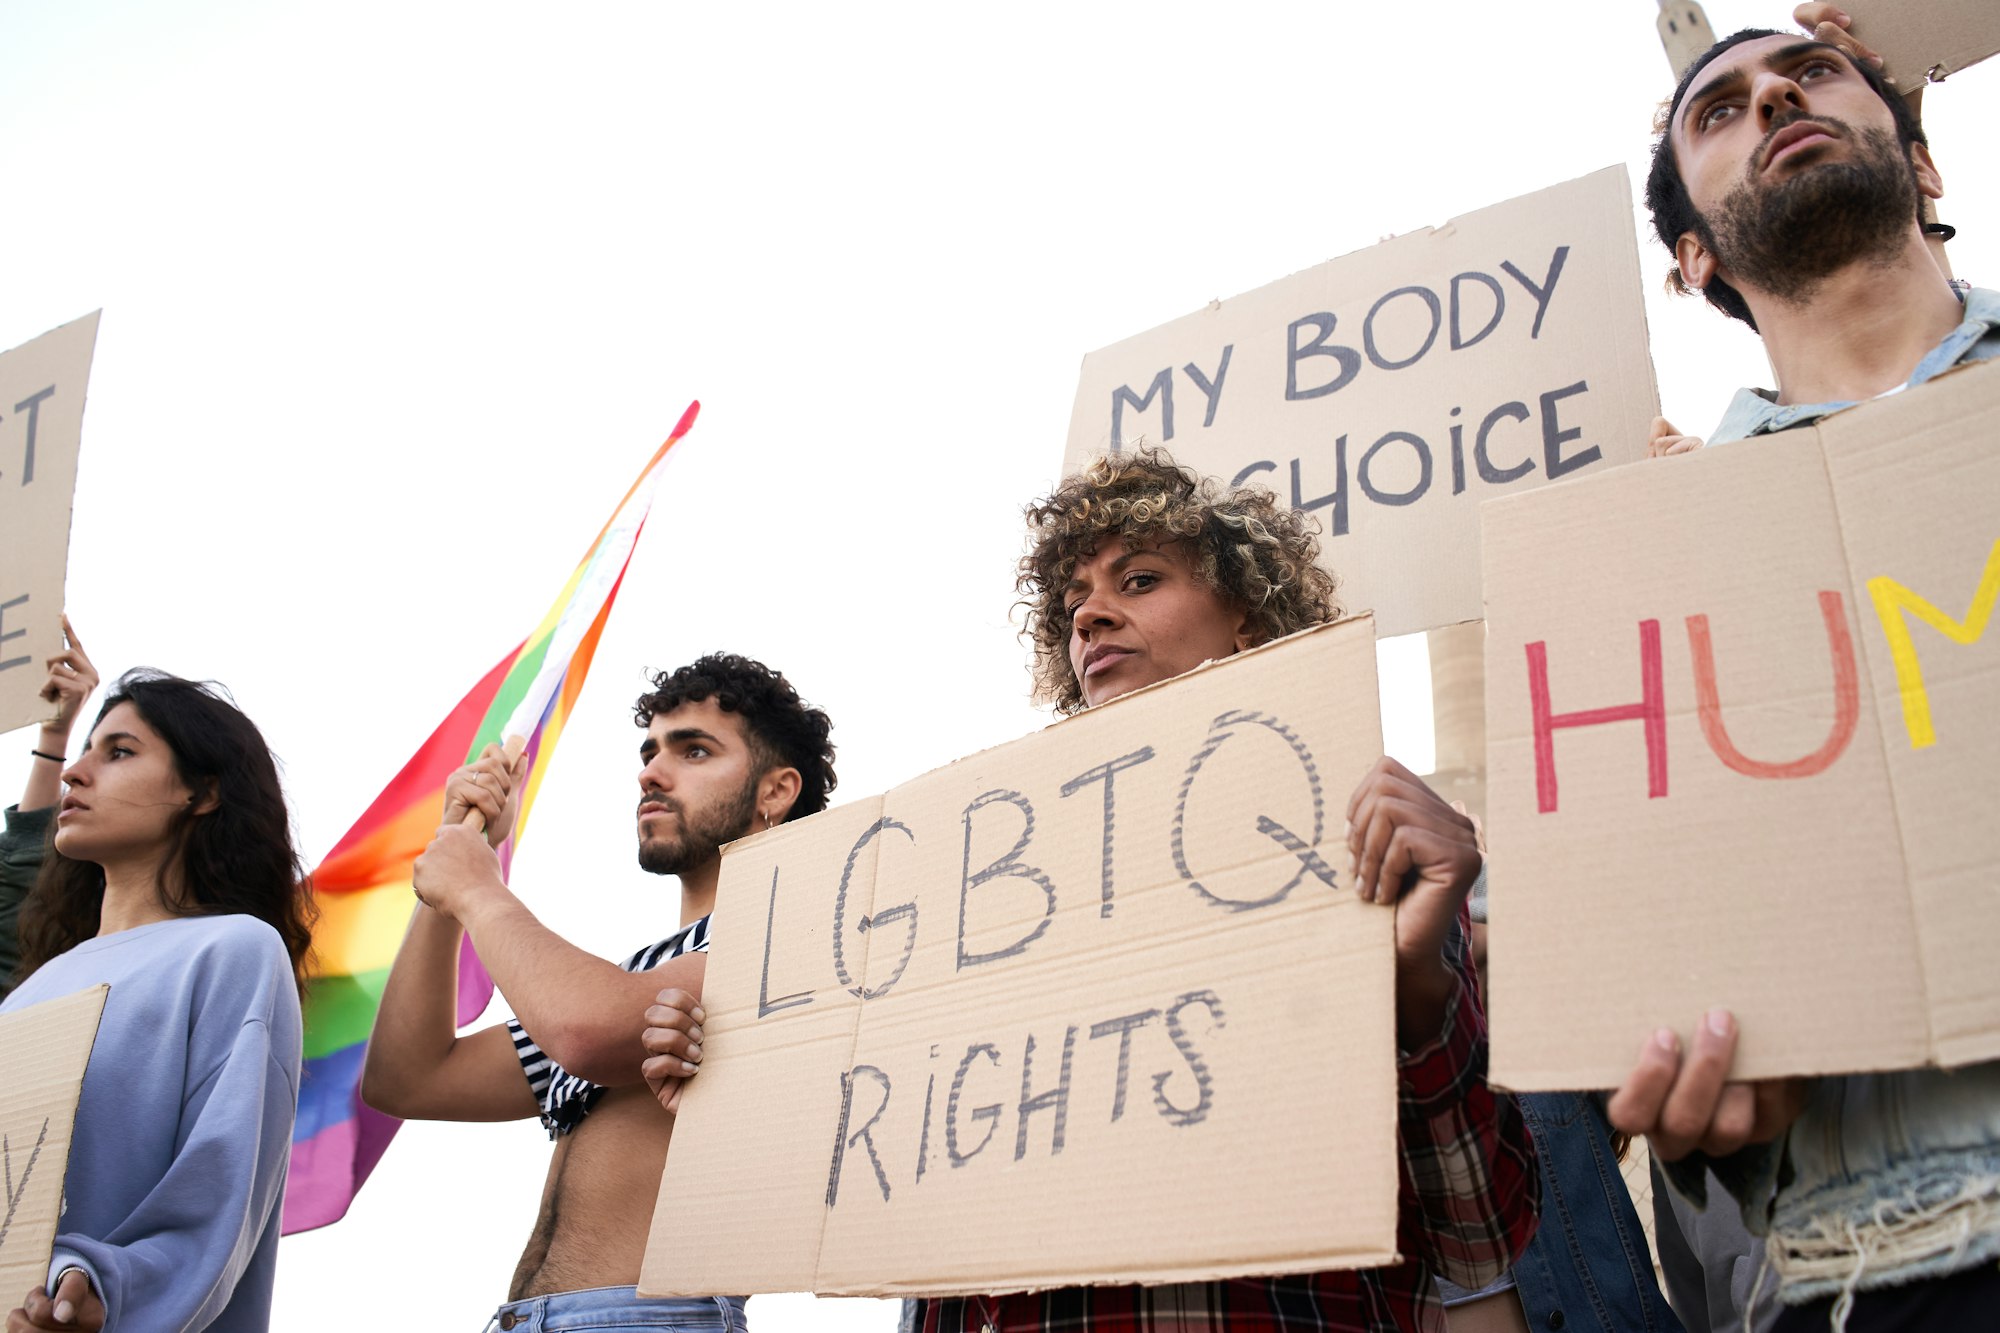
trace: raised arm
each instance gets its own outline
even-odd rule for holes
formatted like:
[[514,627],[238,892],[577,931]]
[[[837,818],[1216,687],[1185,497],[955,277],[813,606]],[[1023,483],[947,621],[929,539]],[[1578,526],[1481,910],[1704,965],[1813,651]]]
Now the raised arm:
[[0,998],[7,993],[20,959],[17,931],[20,908],[36,880],[43,860],[49,831],[61,793],[60,773],[64,770],[72,728],[100,679],[65,617],[66,651],[48,660],[48,675],[39,695],[56,706],[53,717],[42,725],[30,754],[28,775],[19,806],[5,813],[4,831],[0,831]]
[[84,651],[66,615],[61,622],[68,648],[46,662],[48,674],[38,696],[54,706],[54,715],[42,724],[31,757],[31,766],[18,808],[24,812],[47,809],[57,804],[61,794],[61,774],[67,762],[67,748],[75,723],[88,699],[99,685],[99,674]]
[[[367,1105],[399,1118],[480,1121],[520,1119],[535,1115],[539,1109],[505,1026],[499,1024],[462,1037],[457,1032],[458,964],[464,932],[457,922],[419,903],[415,910],[384,989],[366,1054],[360,1091]],[[514,771],[497,747],[490,747],[480,760],[455,774],[447,785],[447,817],[462,819],[468,809],[479,809],[491,828],[501,829]]]
[[492,851],[470,827],[445,826],[417,863],[416,890],[435,912],[465,925],[486,967],[514,1009],[517,1018],[544,1053],[569,1072],[604,1087],[638,1084],[647,1052],[642,1041],[645,1012],[659,990],[670,986],[699,997],[706,961],[702,953],[685,954],[645,973],[632,973],[576,947],[543,925],[506,885]]

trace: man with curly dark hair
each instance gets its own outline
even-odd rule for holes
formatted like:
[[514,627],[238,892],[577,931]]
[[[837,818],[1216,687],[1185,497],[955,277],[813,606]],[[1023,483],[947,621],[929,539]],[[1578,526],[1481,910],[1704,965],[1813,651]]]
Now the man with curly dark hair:
[[[1433,1273],[1476,1287],[1504,1272],[1535,1230],[1538,1188],[1532,1145],[1515,1101],[1485,1084],[1485,1021],[1469,958],[1467,897],[1483,868],[1472,825],[1399,764],[1385,757],[1363,778],[1348,807],[1355,890],[1363,898],[1395,904],[1401,1151],[1400,1264],[1366,1271],[1150,1287],[1096,1288],[921,1302],[915,1320],[924,1331],[1039,1333],[1044,1330],[1215,1331],[1436,1329],[1444,1317]],[[1217,658],[1338,617],[1334,579],[1319,566],[1314,521],[1259,488],[1226,489],[1177,465],[1161,450],[1141,450],[1101,459],[1028,508],[1029,546],[1018,574],[1038,695],[1065,715],[1094,707]]]
[[[674,1121],[660,1109],[673,1100],[667,1078],[642,1075],[644,1015],[657,998],[697,1014],[723,843],[823,809],[836,783],[828,715],[805,704],[784,676],[749,658],[717,653],[656,677],[633,711],[642,731],[637,822],[641,868],[680,877],[680,929],[615,965],[578,949],[541,924],[508,888],[493,850],[511,831],[520,767],[494,746],[448,782],[444,825],[416,867],[419,905],[385,988],[363,1075],[362,1096],[372,1107],[403,1118],[497,1120],[539,1115],[556,1144],[536,1224],[492,1328],[575,1320],[606,1330],[640,1326],[741,1333],[743,1300],[642,1301],[634,1294],[656,1192],[633,1182],[659,1180]],[[466,935],[516,1012],[517,1019],[457,1038],[454,1023],[458,957]],[[484,837],[461,823],[475,809],[487,822]]]

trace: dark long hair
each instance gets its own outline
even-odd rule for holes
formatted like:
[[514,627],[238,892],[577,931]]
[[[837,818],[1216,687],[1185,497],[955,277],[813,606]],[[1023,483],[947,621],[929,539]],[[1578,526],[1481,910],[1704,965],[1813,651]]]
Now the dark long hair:
[[[141,668],[126,673],[108,693],[92,731],[117,704],[130,703],[171,749],[178,778],[197,799],[178,810],[169,824],[167,848],[155,873],[162,902],[176,916],[205,916],[238,913],[253,916],[276,928],[286,945],[302,1000],[310,961],[311,929],[318,914],[295,847],[275,761],[258,728],[213,685]],[[49,960],[98,934],[105,882],[101,866],[67,857],[54,848],[53,826],[38,879],[22,907],[19,930],[22,956],[17,978],[24,979]]]

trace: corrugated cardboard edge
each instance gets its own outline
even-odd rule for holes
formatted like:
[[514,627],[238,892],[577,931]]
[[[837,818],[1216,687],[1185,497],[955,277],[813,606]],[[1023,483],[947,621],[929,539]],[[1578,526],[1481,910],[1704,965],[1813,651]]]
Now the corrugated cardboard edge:
[[[1340,263],[1367,253],[1385,253],[1393,247],[1411,248],[1434,238],[1448,237],[1460,226],[1478,222],[1494,211],[1514,208],[1541,195],[1575,186],[1582,182],[1611,173],[1617,173],[1628,201],[1632,198],[1629,172],[1623,163],[1616,163],[1558,182],[1454,216],[1441,225],[1425,225],[1372,244],[1321,260],[1228,298],[1212,300],[1199,309],[1122,338],[1084,355],[1083,364],[1114,348],[1220,311],[1227,304],[1291,281],[1332,264]],[[1625,247],[1636,260],[1638,255],[1637,232],[1628,227]]]
[[[88,410],[90,376],[94,366],[95,348],[103,312],[101,307],[82,316],[50,329],[12,349],[0,353],[0,357],[4,357],[43,340],[63,334],[81,325],[89,325],[86,344],[81,360],[83,394],[78,409],[78,466],[80,470],[82,424]],[[66,584],[69,544],[73,536],[75,480],[72,476],[69,507],[64,517],[58,586],[65,595],[62,600],[66,605]],[[20,729],[48,718],[29,717],[12,726],[0,721],[0,732]],[[57,631],[54,645],[59,651],[62,646],[61,633]]]
[[[1371,638],[1375,637],[1373,611],[1363,611],[1309,627],[1278,639],[1268,641],[1223,658],[1210,659],[1180,675],[1142,687],[1091,709],[1050,722],[1038,732],[1029,732],[1024,735],[1043,734],[1085,714],[1098,714],[1192,676],[1308,637],[1363,623],[1368,624]],[[947,769],[1018,743],[1024,736],[997,743],[935,767],[884,792],[871,795],[846,804],[885,799],[897,791],[917,784]],[[720,853],[726,856],[736,849],[750,846],[759,840],[781,833],[788,826],[780,824],[723,844]]]
[[[68,1163],[74,1136],[74,1120],[82,1085],[110,989],[108,983],[100,983],[82,991],[29,1006],[5,1015],[3,1020],[17,1020],[31,1015],[40,1021],[35,1026],[53,1026],[66,1020],[69,1011],[88,1011],[89,1040],[72,1049],[75,1068],[73,1076],[65,1071],[65,1081],[74,1079],[78,1096],[70,1101],[68,1117],[63,1127],[61,1156],[55,1167],[59,1179],[66,1180]],[[37,1257],[37,1266],[45,1271],[52,1256],[54,1238],[60,1228],[59,1220],[63,1194],[58,1188],[58,1224],[51,1227],[49,1241]]]
[[[1919,978],[1926,995],[1926,1043],[1931,1067],[1949,1069],[2000,1057],[2000,1033],[1957,1037],[1947,1045],[1938,1038],[1929,971],[1921,947],[1918,954]],[[1843,428],[1859,414],[1874,408],[1896,413],[1913,410],[1909,405],[1912,401],[1907,392],[1882,399],[1858,403],[1821,419],[1821,423],[1842,419]],[[1905,893],[1913,917],[1917,909],[1911,883],[1905,826],[1900,807],[1901,797],[1892,778],[1888,791],[1898,840],[1898,855],[1905,868]],[[1981,361],[1964,361],[1934,376],[1918,389],[1977,374],[2000,376],[2000,360],[1989,359]],[[1849,591],[1859,599],[1866,589],[1866,580],[1855,566],[1844,523],[1840,531],[1841,548],[1848,565]],[[1867,699],[1878,697],[1867,653],[1857,653],[1857,667]],[[1888,763],[1893,729],[1886,717],[1877,729],[1886,769],[1893,774],[1894,770]],[[1836,521],[1841,519],[1840,493],[1828,467],[1828,486],[1835,499]],[[1818,423],[1812,430],[1825,467],[1825,450]]]

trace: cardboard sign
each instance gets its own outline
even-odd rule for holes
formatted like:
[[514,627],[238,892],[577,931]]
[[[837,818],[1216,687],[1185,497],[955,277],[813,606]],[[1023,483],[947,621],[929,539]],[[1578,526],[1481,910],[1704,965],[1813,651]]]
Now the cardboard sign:
[[2000,51],[2000,7],[1987,0],[1844,0],[1843,6],[1852,18],[1851,32],[1885,58],[1885,68],[1905,91],[1915,90],[1931,72],[1940,80]]
[[1647,342],[1629,182],[1618,166],[1318,266],[1086,356],[1063,460],[1069,474],[1106,452],[1143,442],[1165,446],[1179,462],[1234,484],[1257,482],[1321,519],[1323,562],[1338,577],[1348,611],[1373,611],[1380,633],[1398,635],[1479,618],[1477,504],[1483,499],[1643,457],[1657,395]]
[[1493,1078],[1518,1089],[1610,1087],[1624,1080],[1654,1029],[1674,1025],[1687,1040],[1708,1008],[1728,1007],[1741,1026],[1734,1078],[1956,1065],[2000,1056],[2000,981],[1989,947],[2000,920],[2000,769],[2000,632],[1989,633],[2000,591],[2000,365],[1987,362],[1800,430],[1742,441],[1489,505],[1485,513]]
[[1394,1254],[1397,1212],[1393,912],[1356,900],[1346,886],[1343,809],[1380,750],[1373,630],[1364,618],[1303,633],[1133,694],[890,791],[732,845],[724,857],[704,998],[704,1066],[684,1095],[639,1289],[650,1295],[801,1291],[854,1295],[994,1293],[1095,1283],[1160,1282],[1377,1265]]
[[95,312],[0,355],[0,531],[7,535],[0,547],[0,732],[48,719],[52,707],[37,696],[45,677],[44,662],[63,650],[61,622],[70,523],[86,388],[100,312]]
[[4,1213],[0,1213],[0,1299],[17,1306],[30,1290],[44,1285],[60,1214],[73,1124],[82,1084],[109,987],[101,984],[78,993],[0,1015],[0,1050],[10,1072],[0,1102],[0,1166],[4,1166]]

